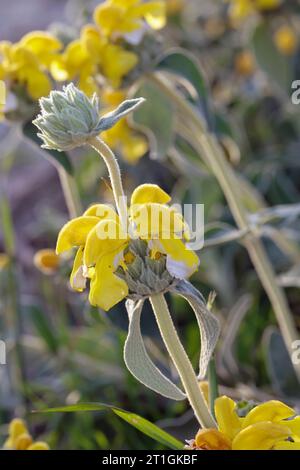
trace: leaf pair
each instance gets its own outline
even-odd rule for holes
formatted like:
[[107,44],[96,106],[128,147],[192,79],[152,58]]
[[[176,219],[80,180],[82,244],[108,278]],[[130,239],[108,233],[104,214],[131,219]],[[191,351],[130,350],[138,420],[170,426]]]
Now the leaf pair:
[[[143,339],[140,326],[141,314],[144,300],[140,300],[136,302],[132,300],[127,300],[126,305],[129,318],[129,328],[124,350],[124,359],[127,367],[134,377],[149,388],[166,397],[175,400],[182,400],[186,398],[185,394],[160,371],[154,364],[150,358],[146,350]],[[199,380],[205,376],[209,361],[215,348],[218,338],[220,330],[218,321],[207,308],[203,296],[187,281],[183,280],[171,288],[171,292],[182,296],[189,302],[196,316],[201,336],[201,350],[199,362]]]

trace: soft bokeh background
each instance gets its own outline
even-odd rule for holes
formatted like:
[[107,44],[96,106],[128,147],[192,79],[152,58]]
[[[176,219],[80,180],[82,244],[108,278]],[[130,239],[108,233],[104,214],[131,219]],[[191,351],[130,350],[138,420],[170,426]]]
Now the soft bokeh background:
[[[30,414],[30,410],[89,401],[109,403],[140,414],[182,439],[190,439],[198,428],[186,404],[171,402],[147,390],[128,373],[123,363],[122,350],[127,328],[127,314],[122,304],[106,313],[90,307],[85,296],[70,292],[66,275],[70,269],[70,260],[65,260],[60,270],[49,277],[34,267],[33,258],[38,249],[55,247],[57,232],[68,216],[56,169],[35,146],[23,139],[17,127],[0,124],[0,148],[2,213],[9,220],[11,211],[13,232],[9,236],[16,241],[16,276],[4,268],[0,272],[0,338],[7,342],[7,366],[0,365],[0,432],[4,438],[9,420],[15,416],[25,416],[35,434],[45,438],[52,448],[83,449],[138,449],[153,448],[158,445],[110,413],[85,413],[48,415]],[[170,16],[167,28],[161,32],[163,48],[179,45],[196,54],[207,75],[214,103],[222,119],[221,126],[231,128],[223,142],[231,165],[257,188],[259,197],[270,206],[298,204],[300,191],[300,140],[299,111],[291,104],[289,94],[283,91],[253,59],[241,55],[254,49],[250,41],[251,20],[234,29],[224,19],[225,5],[220,2],[189,0],[180,12]],[[237,399],[261,400],[277,397],[299,407],[299,388],[272,311],[242,244],[231,242],[220,246],[205,247],[200,255],[201,266],[193,281],[206,297],[212,289],[218,293],[214,311],[222,323],[222,335],[216,355],[218,373],[222,391]],[[153,161],[147,153],[135,166],[121,161],[125,187],[129,194],[136,185],[147,181],[158,183],[178,201],[205,203],[206,224],[218,222],[234,226],[230,212],[215,178],[202,165],[194,166],[192,150],[184,147],[180,156]],[[99,1],[62,0],[0,0],[0,40],[15,41],[31,30],[49,28],[59,31],[64,21],[72,31],[83,23]],[[299,265],[299,221],[296,212],[291,210],[286,216],[276,218],[265,240],[267,249],[278,275],[278,282],[285,286],[296,323],[300,326]],[[106,170],[93,151],[72,153],[76,179],[84,208],[95,200],[112,202]],[[182,339],[195,366],[199,349],[199,335],[195,329],[193,313],[181,299],[169,297],[169,301]],[[170,365],[161,343],[149,305],[143,314],[143,328],[151,353],[166,370]],[[299,70],[299,48],[288,60],[295,79]],[[289,13],[299,40],[299,12]],[[275,28],[286,20],[284,9],[274,17]],[[4,251],[4,238],[0,228],[0,251]],[[273,57],[275,74],[277,57]]]

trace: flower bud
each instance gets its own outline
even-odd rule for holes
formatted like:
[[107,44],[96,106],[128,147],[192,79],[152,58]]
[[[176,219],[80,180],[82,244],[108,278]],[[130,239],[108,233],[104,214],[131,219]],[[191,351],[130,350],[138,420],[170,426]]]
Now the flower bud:
[[51,91],[49,98],[40,98],[40,104],[41,112],[33,122],[41,132],[37,135],[44,141],[42,147],[48,149],[54,149],[60,151],[67,151],[79,146],[84,145],[89,139],[98,135],[101,131],[109,129],[123,117],[132,111],[144,101],[143,97],[125,101],[118,106],[115,110],[101,117],[99,115],[99,100],[96,94],[90,99],[71,82],[61,91]]

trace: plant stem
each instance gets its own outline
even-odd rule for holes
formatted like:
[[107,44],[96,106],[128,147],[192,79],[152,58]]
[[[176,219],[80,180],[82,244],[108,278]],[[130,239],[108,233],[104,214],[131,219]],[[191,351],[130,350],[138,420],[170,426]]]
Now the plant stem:
[[121,225],[123,229],[127,230],[127,207],[126,198],[124,193],[119,165],[115,156],[111,149],[102,140],[97,137],[92,137],[94,138],[89,139],[89,143],[101,156],[105,162],[109,173],[111,183],[115,201],[118,212],[120,217]]
[[215,417],[214,405],[216,399],[219,395],[218,388],[218,383],[216,370],[215,359],[216,358],[212,357],[209,362],[208,368],[208,372],[209,394],[209,398],[210,410],[213,417]]
[[75,185],[74,178],[67,174],[67,173],[63,167],[57,164],[57,168],[64,197],[66,203],[70,218],[74,218],[79,216],[82,212],[81,204],[79,198],[78,191]]
[[153,309],[160,332],[166,347],[177,369],[186,393],[188,399],[201,426],[205,428],[213,428],[217,426],[208,409],[207,405],[200,389],[197,378],[189,359],[181,343],[173,323],[165,298],[163,294],[158,294],[150,297],[150,301]]
[[[210,167],[221,187],[237,224],[240,229],[249,229],[248,217],[247,210],[244,208],[241,196],[239,181],[234,171],[226,159],[223,152],[214,136],[207,131],[200,117],[190,104],[174,89],[169,84],[162,76],[153,74],[148,76],[161,90],[165,92],[177,107],[179,118],[183,120],[185,125],[190,124],[194,139],[194,143],[200,147],[202,156],[206,164]],[[295,324],[284,292],[276,281],[276,276],[258,233],[251,229],[249,236],[245,237],[244,243],[250,257],[260,280],[268,296],[277,319],[287,349],[291,357],[293,352],[292,343],[299,338]],[[293,363],[294,369],[300,382],[300,364]]]

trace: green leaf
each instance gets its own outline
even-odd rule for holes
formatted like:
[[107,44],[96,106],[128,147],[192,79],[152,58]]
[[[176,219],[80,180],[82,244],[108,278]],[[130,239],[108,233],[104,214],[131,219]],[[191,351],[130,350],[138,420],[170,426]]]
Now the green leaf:
[[147,135],[150,145],[150,155],[152,159],[163,160],[166,156],[168,150],[172,144],[174,135],[173,126],[173,107],[169,99],[160,90],[156,85],[145,81],[137,90],[135,94],[137,96],[142,96],[147,100],[133,114],[130,119],[135,127]]
[[168,448],[176,450],[181,450],[184,448],[184,444],[180,441],[172,436],[168,433],[146,419],[138,415],[107,404],[99,403],[81,403],[79,404],[66,406],[47,409],[39,411],[37,412],[42,413],[72,412],[91,411],[111,411],[128,423],[140,431]]
[[[68,174],[73,175],[73,166],[71,161],[68,155],[64,152],[59,152],[55,150],[51,150],[41,149],[41,151],[45,156],[48,159],[56,166],[59,165],[63,167]],[[23,127],[23,132],[24,136],[30,140],[39,147],[40,147],[42,143],[41,139],[37,135],[37,131],[35,126],[31,122],[27,122]]]
[[59,345],[58,340],[55,335],[52,329],[51,325],[44,312],[43,312],[37,307],[33,305],[30,309],[32,320],[37,331],[42,338],[43,338],[49,349],[52,353],[56,353],[58,349]]
[[261,22],[254,31],[251,42],[256,58],[257,62],[262,70],[267,74],[270,79],[278,85],[283,92],[289,92],[290,90],[292,79],[292,70],[290,58],[281,54],[278,50],[273,39],[273,35],[268,23]]
[[186,399],[185,394],[165,376],[161,372],[154,364],[150,358],[146,350],[140,328],[141,314],[144,302],[143,300],[136,302],[128,298],[126,304],[129,320],[128,336],[127,337],[124,348],[124,360],[127,367],[134,377],[149,388],[166,397],[175,400],[182,400]]
[[209,128],[213,128],[214,120],[209,99],[209,94],[207,88],[206,81],[199,65],[195,57],[186,51],[178,48],[173,50],[162,58],[158,64],[157,68],[180,76],[189,82],[193,87],[197,94],[197,98],[196,103],[206,121]]

